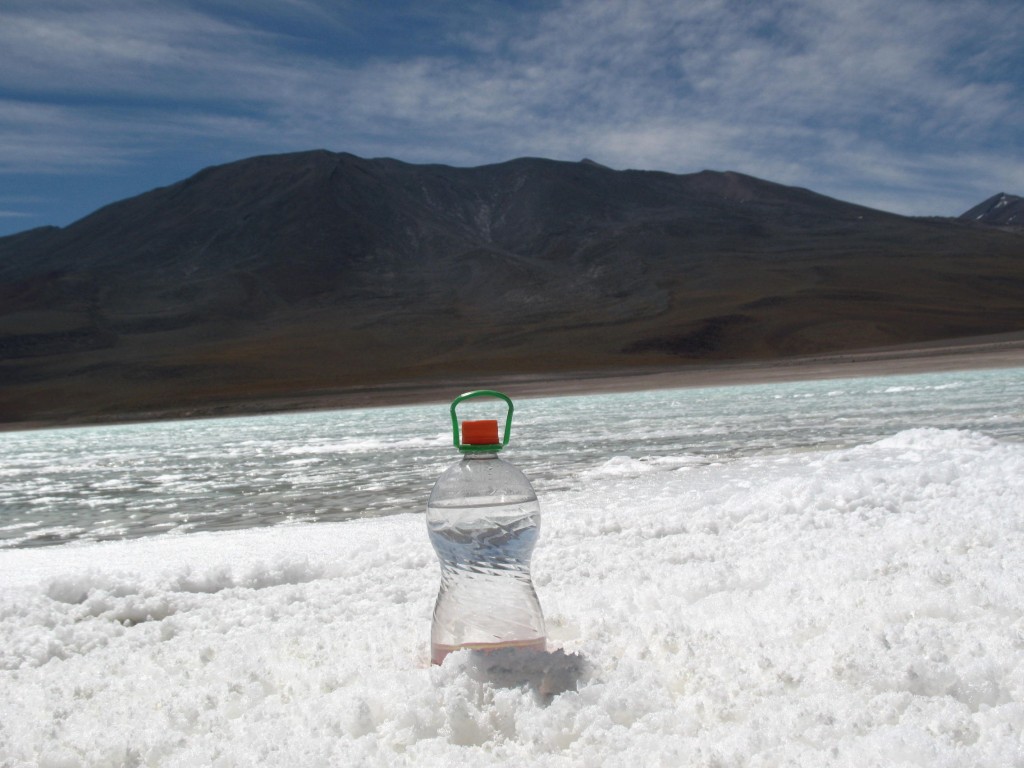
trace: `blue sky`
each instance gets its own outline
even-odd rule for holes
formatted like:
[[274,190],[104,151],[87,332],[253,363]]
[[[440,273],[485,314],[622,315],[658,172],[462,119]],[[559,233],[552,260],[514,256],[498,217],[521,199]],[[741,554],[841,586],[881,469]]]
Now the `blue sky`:
[[706,169],[735,170],[898,213],[954,216],[998,191],[1024,195],[1024,17],[1019,0],[694,0],[379,2],[346,0],[1,0],[0,5],[0,235],[46,224],[65,225],[105,204],[180,180],[207,166],[261,154],[320,148],[420,162],[477,165],[528,155],[576,161],[587,156],[614,168],[640,168],[685,173]]

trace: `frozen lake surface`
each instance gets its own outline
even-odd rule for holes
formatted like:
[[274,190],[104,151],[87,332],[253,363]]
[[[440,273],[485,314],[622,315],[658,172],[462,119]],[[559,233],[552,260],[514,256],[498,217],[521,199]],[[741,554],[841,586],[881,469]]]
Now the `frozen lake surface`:
[[[453,653],[439,669],[428,665],[430,614],[440,572],[420,512],[435,475],[455,458],[444,405],[0,435],[0,527],[0,763],[7,765],[409,765],[1024,766],[1024,370],[937,375],[518,401],[511,448],[504,455],[536,480],[544,521],[532,568],[554,648],[573,655],[506,659],[501,674],[468,652]],[[567,684],[550,691],[551,674]]]

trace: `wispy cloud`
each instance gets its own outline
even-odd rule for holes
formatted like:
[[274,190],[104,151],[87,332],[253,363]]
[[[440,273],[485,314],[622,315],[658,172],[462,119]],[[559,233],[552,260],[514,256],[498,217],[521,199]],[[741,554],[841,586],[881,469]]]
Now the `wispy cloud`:
[[139,165],[150,155],[192,151],[197,162],[321,146],[419,161],[477,164],[527,154],[572,159],[589,156],[614,167],[646,167],[683,172],[708,168],[733,169],[906,213],[955,213],[997,189],[1024,190],[1022,86],[1024,23],[1016,0],[966,0],[956,3],[910,0],[773,0],[754,4],[730,0],[576,0],[515,6],[484,0],[469,4],[397,5],[376,13],[368,3],[303,0],[284,3],[197,0],[142,5],[124,0],[65,2],[9,2],[0,14],[0,172]]

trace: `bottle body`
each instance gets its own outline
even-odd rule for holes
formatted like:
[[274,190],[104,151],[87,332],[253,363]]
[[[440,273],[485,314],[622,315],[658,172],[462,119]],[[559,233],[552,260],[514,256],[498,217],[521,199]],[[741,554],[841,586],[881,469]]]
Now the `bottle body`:
[[544,618],[530,575],[530,561],[540,528],[540,511],[536,496],[527,479],[517,468],[499,458],[496,453],[470,454],[444,472],[435,485],[427,505],[427,529],[441,565],[441,583],[433,615],[431,635],[431,661],[438,665],[453,649],[466,648],[489,650],[510,647],[545,648]]

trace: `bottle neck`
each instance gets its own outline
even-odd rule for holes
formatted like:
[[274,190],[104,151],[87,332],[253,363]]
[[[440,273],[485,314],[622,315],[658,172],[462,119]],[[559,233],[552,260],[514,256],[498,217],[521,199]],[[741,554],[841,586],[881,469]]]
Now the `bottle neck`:
[[468,452],[463,454],[463,461],[490,461],[498,459],[498,451],[478,451],[476,452]]

